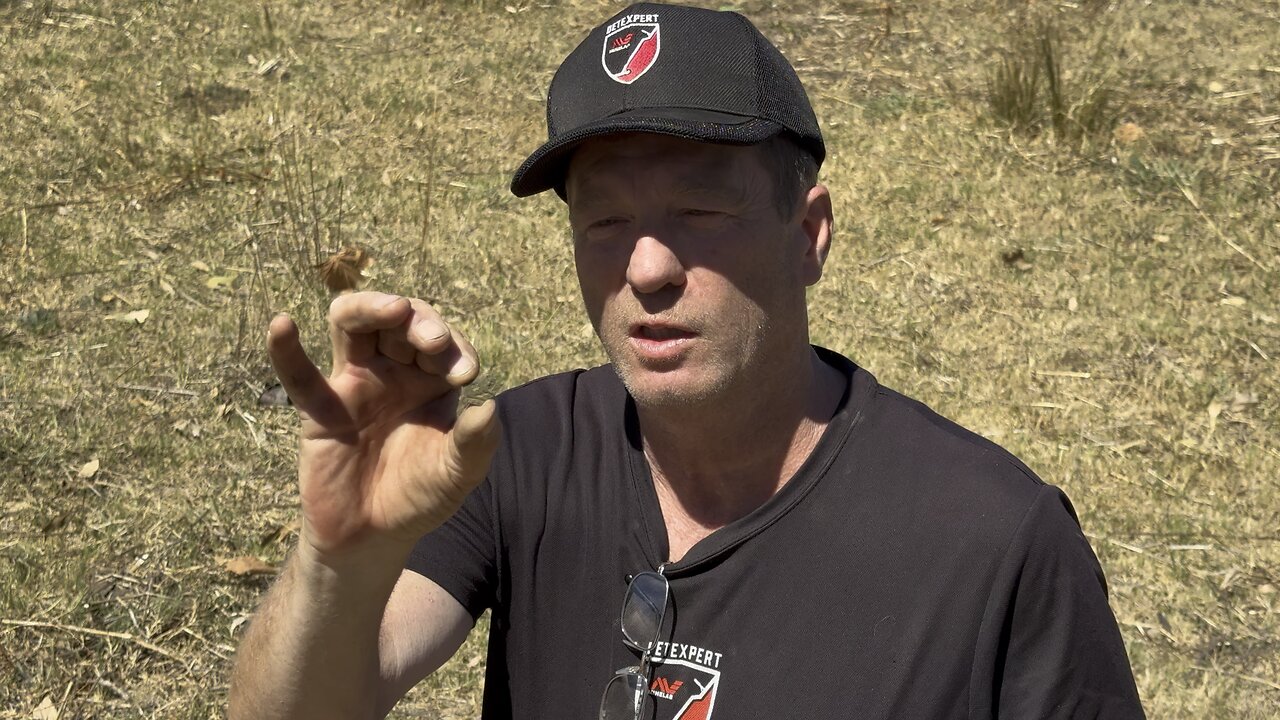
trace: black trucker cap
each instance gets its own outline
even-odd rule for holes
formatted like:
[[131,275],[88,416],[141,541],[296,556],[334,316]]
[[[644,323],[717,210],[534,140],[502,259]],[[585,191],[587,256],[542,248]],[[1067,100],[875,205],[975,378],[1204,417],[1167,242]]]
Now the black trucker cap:
[[785,132],[821,164],[826,151],[814,112],[795,71],[779,50],[739,13],[643,2],[625,9],[597,28],[563,61],[550,84],[547,107],[548,141],[532,153],[514,174],[510,189],[522,198],[553,188],[563,197],[564,176],[574,148],[585,139],[624,132],[655,133],[714,143],[750,145]]

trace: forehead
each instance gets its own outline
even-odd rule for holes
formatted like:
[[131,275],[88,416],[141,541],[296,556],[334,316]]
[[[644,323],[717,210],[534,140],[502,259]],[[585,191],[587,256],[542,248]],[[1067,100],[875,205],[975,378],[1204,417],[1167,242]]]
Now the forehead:
[[699,142],[661,135],[643,134],[624,134],[585,141],[575,152],[568,167],[566,189],[571,202],[603,194],[656,187],[685,191],[708,191],[721,190],[738,193],[755,189],[763,183],[767,185],[767,174],[759,146],[737,146]]

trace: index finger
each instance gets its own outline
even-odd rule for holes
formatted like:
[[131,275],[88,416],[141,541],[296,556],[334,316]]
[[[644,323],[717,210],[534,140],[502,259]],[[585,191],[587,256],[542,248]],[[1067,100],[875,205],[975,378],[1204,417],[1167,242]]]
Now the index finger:
[[360,362],[370,359],[377,351],[378,331],[398,327],[410,317],[411,305],[407,299],[396,295],[374,292],[362,292],[340,296],[331,303],[329,314],[330,334],[333,347],[333,374],[339,372],[350,361]]
[[320,417],[326,407],[336,406],[332,401],[332,392],[324,376],[308,356],[300,341],[297,325],[287,315],[281,314],[272,319],[268,329],[267,346],[269,359],[278,378],[292,402],[299,410],[313,417]]

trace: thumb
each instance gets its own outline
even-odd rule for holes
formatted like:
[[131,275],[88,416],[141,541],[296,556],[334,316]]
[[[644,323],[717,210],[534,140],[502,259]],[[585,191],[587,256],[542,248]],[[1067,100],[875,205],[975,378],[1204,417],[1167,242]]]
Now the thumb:
[[496,402],[491,399],[478,406],[469,407],[459,414],[448,436],[448,460],[469,489],[480,483],[487,473],[493,455],[501,439],[501,423],[498,417]]

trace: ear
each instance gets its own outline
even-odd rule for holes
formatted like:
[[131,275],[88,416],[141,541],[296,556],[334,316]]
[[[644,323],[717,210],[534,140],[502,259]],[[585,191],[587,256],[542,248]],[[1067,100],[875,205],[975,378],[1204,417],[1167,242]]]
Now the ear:
[[803,233],[806,241],[806,251],[803,259],[802,278],[806,286],[812,286],[820,280],[832,239],[834,224],[830,194],[826,185],[818,184],[811,188],[802,202],[802,207],[798,209],[799,230]]

